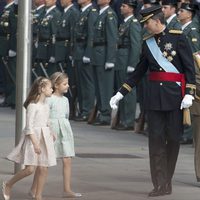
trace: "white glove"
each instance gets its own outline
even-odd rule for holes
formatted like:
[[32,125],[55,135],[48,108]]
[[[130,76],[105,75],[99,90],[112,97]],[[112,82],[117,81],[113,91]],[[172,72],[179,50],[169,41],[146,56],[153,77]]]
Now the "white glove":
[[55,63],[55,57],[53,57],[51,56],[49,60],[50,63]]
[[194,97],[192,95],[186,94],[183,99],[181,103],[181,105],[180,109],[186,108],[190,108],[188,107],[192,106],[192,102],[194,99]]
[[35,41],[34,45],[36,49],[37,47],[38,49],[38,41]]
[[110,100],[110,104],[111,108],[115,110],[116,109],[118,108],[118,103],[124,96],[119,92],[117,92],[116,95],[113,96]]
[[90,63],[90,58],[89,58],[85,56],[83,56],[82,61],[83,59],[83,63],[86,63],[84,64]]
[[15,57],[16,56],[16,52],[12,50],[9,50],[8,52],[8,56],[11,57]]
[[105,70],[110,69],[112,69],[114,67],[114,63],[112,63],[106,62],[105,65]]
[[71,56],[69,56],[69,60],[72,61],[73,59],[73,57]]
[[131,73],[136,69],[134,67],[130,66],[128,66],[127,69],[127,73]]

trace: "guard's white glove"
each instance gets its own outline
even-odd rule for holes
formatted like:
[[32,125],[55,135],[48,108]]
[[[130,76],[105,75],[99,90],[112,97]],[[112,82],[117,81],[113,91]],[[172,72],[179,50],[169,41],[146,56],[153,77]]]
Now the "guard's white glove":
[[112,109],[117,109],[118,107],[118,103],[124,96],[119,92],[117,92],[116,95],[113,96],[110,100],[110,105]]
[[69,60],[72,61],[73,59],[73,57],[71,56],[69,56]]
[[180,109],[186,108],[190,108],[188,107],[192,106],[192,102],[194,99],[194,97],[192,95],[186,94],[183,99],[181,103],[181,105]]
[[130,66],[128,66],[127,69],[127,73],[131,73],[136,69],[134,67]]
[[38,49],[38,41],[35,41],[34,45],[36,49],[37,47]]
[[84,61],[82,62],[86,64],[90,63],[90,58],[89,58],[85,56],[83,56],[82,60]]
[[55,63],[55,57],[51,56],[49,60],[50,63]]
[[11,57],[15,57],[16,56],[16,52],[12,50],[9,50],[8,52],[8,56]]
[[105,70],[112,69],[114,67],[114,63],[112,63],[106,62],[105,65]]

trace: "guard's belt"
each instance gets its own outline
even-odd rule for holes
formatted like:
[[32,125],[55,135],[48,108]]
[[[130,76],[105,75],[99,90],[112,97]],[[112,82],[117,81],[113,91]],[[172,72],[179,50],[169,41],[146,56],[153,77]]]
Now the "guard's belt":
[[94,42],[93,45],[93,47],[100,46],[104,46],[108,43],[106,42]]
[[121,45],[118,45],[118,49],[124,49],[122,48],[126,49],[130,48],[130,45],[126,44],[128,45],[123,44],[119,44]]
[[62,38],[58,37],[57,39],[56,37],[56,41],[60,42],[64,41],[62,42],[69,42],[71,40],[68,38]]
[[184,96],[185,92],[185,78],[184,74],[179,73],[167,72],[150,72],[149,75],[149,80],[152,81],[160,81],[175,82],[181,82],[181,86],[182,96]]
[[51,39],[39,38],[38,41],[41,42],[45,42],[50,43],[51,41]]

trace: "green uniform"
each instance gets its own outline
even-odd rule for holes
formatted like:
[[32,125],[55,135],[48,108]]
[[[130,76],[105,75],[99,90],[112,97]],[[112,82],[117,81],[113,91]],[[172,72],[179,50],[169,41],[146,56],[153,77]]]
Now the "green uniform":
[[[199,51],[200,49],[200,34],[198,29],[194,23],[192,21],[190,24],[183,29],[183,33],[185,34],[191,48],[193,53]],[[193,133],[191,125],[190,127],[185,127],[184,129],[184,133],[182,138],[182,142],[185,143],[194,141],[193,140]]]
[[61,17],[61,13],[60,12],[56,7],[55,5],[50,8],[46,8],[47,10],[39,23],[38,28],[38,44],[37,53],[36,57],[41,64],[42,62],[46,69],[48,76],[57,71],[58,71],[58,69],[56,63],[56,59],[58,59],[54,56],[56,55],[55,50],[56,37],[59,21]]
[[[0,21],[0,53],[1,61],[3,57],[5,61],[6,60],[7,64],[5,66],[4,64],[6,75],[6,96],[5,103],[8,105],[14,106],[15,104],[15,96],[16,88],[15,84],[16,78],[16,40],[17,22],[17,18],[14,12],[14,2],[10,3],[10,4],[6,5],[1,16]],[[13,51],[13,55],[9,54],[9,51]]]
[[57,61],[61,71],[63,70],[67,73],[69,78],[70,92],[67,94],[69,99],[70,105],[70,113],[71,117],[74,117],[75,113],[75,100],[76,96],[75,77],[75,69],[73,65],[72,67],[72,62],[70,58],[71,58],[73,53],[74,39],[74,26],[78,18],[79,14],[79,10],[72,4],[72,5],[64,9],[58,28],[56,42],[55,46],[55,50]]
[[174,16],[171,21],[167,24],[167,28],[170,30],[181,30],[181,25],[179,21],[177,20],[177,16]]
[[98,14],[97,15],[97,11],[91,4],[87,6],[89,7],[82,8],[83,11],[81,12],[76,24],[74,32],[74,52],[73,56],[75,65],[76,75],[76,80],[78,96],[78,100],[80,112],[81,116],[88,117],[88,116],[92,109],[94,105],[95,97],[95,90],[93,73],[93,69],[91,64],[89,60],[86,64],[86,62],[83,62],[83,57],[85,57],[89,59],[91,59],[92,50],[93,30],[93,26]]
[[[33,17],[32,26],[33,39],[32,52],[32,66],[34,71],[35,69],[36,74],[39,76],[43,75],[42,74],[41,69],[37,64],[36,57],[37,53],[38,39],[38,25],[41,19],[45,13],[45,5],[42,5],[32,11],[32,19]],[[34,74],[32,74],[33,81],[36,78]]]
[[[128,77],[131,72],[136,66],[139,60],[141,49],[142,36],[141,31],[142,31],[141,26],[137,19],[133,16],[130,18],[125,22],[120,25],[119,30],[119,38],[117,55],[115,69],[115,84],[118,90],[124,82]],[[124,127],[133,127],[135,118],[136,106],[136,91],[134,88],[128,95],[124,97],[122,101],[120,101],[119,108],[119,118],[120,124]]]
[[114,11],[109,7],[105,11],[99,15],[96,22],[94,26],[93,52],[92,63],[93,63],[95,80],[96,86],[97,106],[100,113],[96,121],[98,121],[102,124],[110,124],[110,112],[111,110],[109,104],[110,99],[113,95],[114,81],[114,65],[116,61],[117,43],[118,36],[118,32],[117,17]]

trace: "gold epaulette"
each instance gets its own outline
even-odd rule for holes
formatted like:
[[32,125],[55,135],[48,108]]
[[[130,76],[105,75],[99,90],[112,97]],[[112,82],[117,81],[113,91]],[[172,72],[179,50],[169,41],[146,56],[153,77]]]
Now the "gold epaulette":
[[150,35],[145,36],[144,35],[143,40],[146,40],[154,36],[152,35],[154,34],[150,34]]
[[134,22],[138,22],[138,20],[136,19],[131,20]]
[[173,30],[169,30],[169,33],[176,34],[182,34],[184,32],[180,30],[171,29]]
[[192,96],[193,95],[195,94],[196,86],[197,85],[192,84],[186,84],[186,88],[190,89],[189,90],[189,92]]
[[97,9],[93,8],[92,11],[97,11]]
[[121,86],[123,87],[129,92],[133,89],[127,84],[125,83]]
[[108,14],[113,14],[113,12],[112,11],[108,11]]

